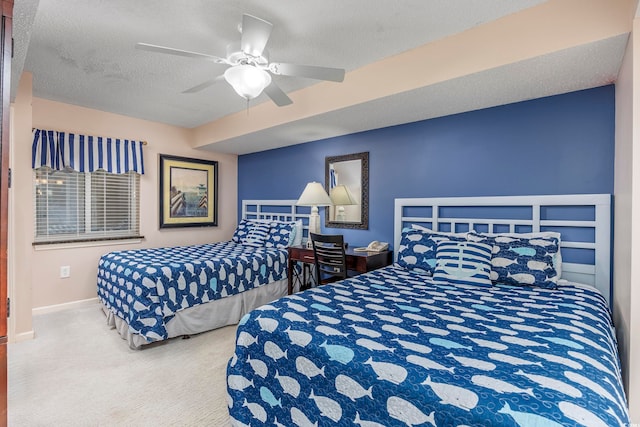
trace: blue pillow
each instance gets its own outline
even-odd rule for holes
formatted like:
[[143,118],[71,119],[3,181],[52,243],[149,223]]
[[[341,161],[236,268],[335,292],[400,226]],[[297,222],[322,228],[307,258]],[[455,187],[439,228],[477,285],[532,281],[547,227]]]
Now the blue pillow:
[[261,222],[252,222],[248,232],[241,239],[240,243],[245,246],[260,247],[265,246],[266,239],[269,233],[270,227],[269,223]]
[[246,236],[252,226],[252,224],[249,220],[245,219],[242,219],[235,230],[231,240],[237,243],[241,243],[242,238]]
[[554,260],[559,250],[559,239],[552,237],[521,238],[513,236],[490,236],[474,233],[469,233],[467,238],[471,241],[485,243],[493,246],[492,268],[491,279],[495,282],[519,286],[536,286],[549,289],[556,289],[559,276],[554,266]]
[[272,222],[270,225],[270,229],[265,242],[265,247],[285,248],[289,247],[294,242],[296,227],[296,222]]
[[464,237],[455,236],[451,234],[434,232],[423,229],[406,228],[402,230],[401,240],[398,249],[397,266],[420,273],[432,275],[436,266],[436,255],[437,243],[442,240],[465,241]]
[[433,276],[435,281],[457,285],[469,285],[487,287],[492,287],[492,282],[490,276],[492,266],[491,262],[492,256],[492,246],[484,243],[468,242],[462,242],[447,240],[442,240],[437,243],[436,260],[436,268]]
[[478,233],[482,236],[491,237],[511,238],[513,237],[530,239],[545,238],[557,238],[559,247],[558,252],[554,255],[553,264],[559,278],[562,276],[562,268],[561,237],[561,233],[552,231],[541,231],[537,232],[511,233]]

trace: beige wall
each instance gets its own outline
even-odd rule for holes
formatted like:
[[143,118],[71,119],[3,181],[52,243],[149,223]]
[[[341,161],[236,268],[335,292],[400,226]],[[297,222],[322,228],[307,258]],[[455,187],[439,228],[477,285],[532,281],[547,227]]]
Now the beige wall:
[[614,318],[619,344],[625,384],[632,422],[640,423],[640,187],[640,123],[638,116],[640,112],[640,78],[634,76],[640,72],[640,20],[636,18],[616,85],[616,132],[614,200],[615,206],[614,255]]
[[[14,204],[10,207],[15,227],[15,257],[10,256],[10,262],[14,262],[15,287],[13,309],[16,315],[16,337],[29,335],[31,331],[31,309],[67,303],[96,297],[96,285],[97,263],[101,255],[112,250],[117,250],[205,243],[230,239],[237,222],[237,156],[191,149],[191,130],[31,97],[31,76],[27,73],[21,78],[20,87],[13,108],[13,172],[15,178],[12,193]],[[49,248],[35,250],[32,246],[34,225],[33,216],[31,156],[31,127],[70,131],[85,134],[118,137],[149,141],[144,153],[145,172],[140,181],[141,200],[140,204],[141,234],[146,237],[141,243],[101,246]],[[159,229],[158,198],[158,165],[160,153],[219,161],[218,226],[209,228]],[[59,268],[64,265],[71,266],[71,277],[59,279]]]

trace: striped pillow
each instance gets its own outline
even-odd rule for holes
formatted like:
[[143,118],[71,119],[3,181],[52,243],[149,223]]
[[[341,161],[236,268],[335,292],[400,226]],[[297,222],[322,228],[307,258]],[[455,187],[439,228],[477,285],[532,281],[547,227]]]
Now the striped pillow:
[[261,247],[265,246],[266,239],[269,233],[270,227],[270,223],[260,222],[253,222],[247,234],[242,237],[240,243],[245,246],[257,247]]
[[436,252],[436,266],[433,278],[439,282],[460,285],[470,285],[486,287],[492,287],[490,275],[491,271],[492,246],[483,243],[469,242],[462,242],[447,240],[438,241]]

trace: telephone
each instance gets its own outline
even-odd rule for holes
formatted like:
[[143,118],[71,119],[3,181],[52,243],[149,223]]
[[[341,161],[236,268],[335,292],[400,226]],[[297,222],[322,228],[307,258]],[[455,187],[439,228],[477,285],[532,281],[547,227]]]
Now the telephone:
[[373,241],[366,247],[362,247],[354,248],[354,251],[365,252],[381,252],[389,249],[389,244],[385,242]]

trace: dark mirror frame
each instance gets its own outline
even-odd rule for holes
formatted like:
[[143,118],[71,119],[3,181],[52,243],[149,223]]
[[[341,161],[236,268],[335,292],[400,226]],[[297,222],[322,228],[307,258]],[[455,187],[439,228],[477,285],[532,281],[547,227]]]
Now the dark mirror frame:
[[361,229],[368,229],[369,217],[369,152],[362,152],[360,153],[336,156],[330,156],[325,158],[325,191],[329,192],[330,169],[329,166],[332,163],[355,160],[361,160],[361,198],[362,203],[361,210],[361,218],[360,222],[329,221],[328,209],[325,210],[325,228],[332,228]]

